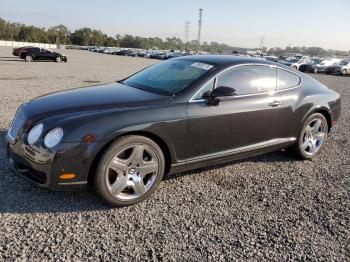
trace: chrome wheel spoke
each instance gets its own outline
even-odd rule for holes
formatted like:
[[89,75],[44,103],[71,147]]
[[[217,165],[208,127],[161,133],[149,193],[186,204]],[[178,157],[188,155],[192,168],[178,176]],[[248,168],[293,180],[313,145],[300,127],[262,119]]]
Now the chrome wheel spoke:
[[146,187],[145,186],[142,178],[137,176],[133,177],[133,179],[134,185],[132,186],[136,194],[139,196],[143,195],[146,191]]
[[310,153],[314,154],[315,152],[316,154],[317,149],[316,140],[310,140],[309,143]]
[[310,143],[310,140],[309,139],[305,139],[305,140],[302,145],[303,150],[306,150],[308,147]]
[[125,174],[127,172],[128,168],[128,161],[117,158],[119,157],[114,157],[111,162],[109,167],[113,170],[120,173]]
[[114,195],[118,195],[119,194],[127,187],[128,177],[128,176],[124,175],[126,176],[118,176],[117,180],[111,185],[111,191]]
[[308,125],[306,129],[306,133],[309,134],[312,132],[313,128],[312,126]]
[[157,172],[158,170],[158,163],[154,161],[147,161],[149,162],[144,162],[138,169],[140,173],[141,176],[143,177],[148,174]]
[[144,160],[143,160],[144,146],[140,145],[135,145],[137,146],[134,146],[133,150],[130,156],[130,160],[131,160],[133,164],[139,164],[143,163]]
[[317,119],[314,123],[314,124],[312,128],[312,132],[317,133],[315,132],[319,132],[319,130],[322,124],[322,121],[319,119]]
[[319,141],[323,141],[325,137],[326,134],[322,132],[318,132],[314,134],[313,133],[314,138]]

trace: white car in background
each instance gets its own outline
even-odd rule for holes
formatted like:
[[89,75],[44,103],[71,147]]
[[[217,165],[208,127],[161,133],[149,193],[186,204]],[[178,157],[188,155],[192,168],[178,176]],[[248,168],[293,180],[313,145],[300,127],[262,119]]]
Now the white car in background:
[[300,65],[305,64],[310,62],[311,61],[310,57],[309,59],[305,58],[303,59],[302,59],[297,62],[292,64],[291,67],[296,70],[299,70]]

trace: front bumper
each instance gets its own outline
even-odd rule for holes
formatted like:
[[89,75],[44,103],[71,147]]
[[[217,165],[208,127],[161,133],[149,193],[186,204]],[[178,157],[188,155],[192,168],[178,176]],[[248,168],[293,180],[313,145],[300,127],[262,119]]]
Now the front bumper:
[[[97,150],[99,143],[89,143],[85,142],[69,143],[62,143],[53,149],[46,149],[45,147],[38,145],[31,146],[25,143],[23,139],[20,137],[15,141],[13,141],[6,135],[5,139],[7,143],[7,155],[9,163],[13,171],[17,174],[40,187],[52,190],[82,190],[87,187],[89,171]],[[75,178],[68,180],[63,180],[59,179],[59,176],[66,173],[72,173],[77,174]]]

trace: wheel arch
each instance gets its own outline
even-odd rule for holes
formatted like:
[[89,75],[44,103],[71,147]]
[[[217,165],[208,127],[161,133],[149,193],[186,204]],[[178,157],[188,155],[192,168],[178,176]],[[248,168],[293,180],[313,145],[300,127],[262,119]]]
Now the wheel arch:
[[303,122],[305,122],[305,120],[313,114],[318,113],[322,114],[326,119],[327,121],[328,128],[328,132],[330,132],[332,125],[332,121],[331,114],[329,109],[325,107],[319,107],[315,108],[308,113],[304,119]]
[[162,138],[155,134],[147,131],[130,131],[132,132],[123,133],[116,136],[111,139],[104,144],[97,153],[94,158],[90,166],[88,173],[88,180],[89,184],[93,179],[98,164],[107,148],[111,146],[111,145],[116,139],[124,136],[135,135],[146,137],[150,139],[156,143],[161,149],[164,155],[165,163],[165,169],[164,173],[166,174],[170,172],[172,161],[172,155],[169,147],[166,142]]

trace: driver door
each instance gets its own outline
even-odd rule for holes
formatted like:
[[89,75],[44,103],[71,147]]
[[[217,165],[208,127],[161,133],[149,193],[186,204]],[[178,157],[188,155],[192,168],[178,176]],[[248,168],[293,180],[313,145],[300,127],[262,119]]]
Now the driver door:
[[40,53],[41,53],[40,59],[43,60],[52,60],[54,57],[53,53],[46,49],[41,49]]
[[[281,96],[276,91],[276,68],[265,66],[255,66],[242,66],[228,70],[218,76],[212,83],[208,83],[188,105],[188,135],[186,157],[190,161],[198,158],[209,157],[221,154],[228,154],[233,150],[245,150],[250,147],[258,145],[267,145],[267,141],[278,136],[279,120],[283,117],[279,108],[282,104]],[[210,85],[214,88],[221,86],[233,87],[236,91],[237,95],[220,99],[220,103],[216,106],[210,104],[207,100],[199,96],[207,89],[210,90]]]

